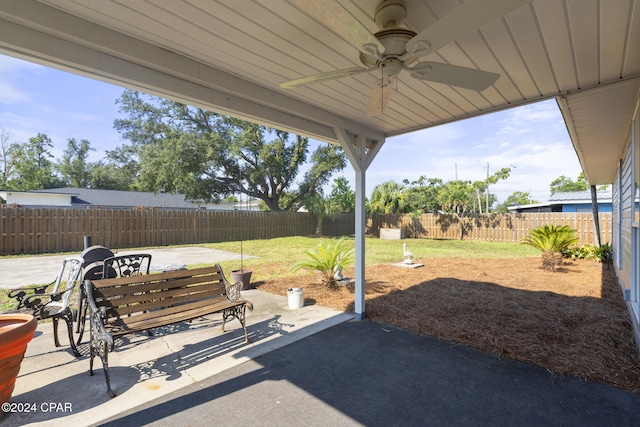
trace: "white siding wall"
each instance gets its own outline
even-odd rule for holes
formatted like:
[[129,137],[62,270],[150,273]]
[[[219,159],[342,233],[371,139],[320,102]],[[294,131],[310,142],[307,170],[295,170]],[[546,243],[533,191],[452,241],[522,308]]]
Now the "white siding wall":
[[613,245],[615,253],[615,264],[617,275],[630,311],[635,330],[637,342],[640,346],[640,213],[635,207],[634,201],[640,189],[640,114],[637,107],[634,118],[628,133],[626,146],[619,167],[617,179],[613,186],[613,221],[615,229],[613,235]]
[[65,194],[30,193],[24,192],[7,192],[7,204],[11,204],[15,203],[24,206],[71,206],[71,195]]
[[619,206],[618,213],[620,216],[619,220],[614,221],[620,228],[619,232],[615,233],[620,239],[616,248],[619,252],[618,257],[618,277],[623,288],[627,290],[631,290],[631,251],[632,241],[631,237],[632,229],[631,225],[632,203],[633,180],[632,175],[632,147],[630,143],[626,148],[619,175],[619,181],[617,186],[619,191]]

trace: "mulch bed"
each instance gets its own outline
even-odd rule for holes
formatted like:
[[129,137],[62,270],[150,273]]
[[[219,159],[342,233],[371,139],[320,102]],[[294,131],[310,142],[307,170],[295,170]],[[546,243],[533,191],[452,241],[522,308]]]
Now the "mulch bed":
[[[540,257],[511,259],[433,259],[415,260],[425,266],[414,269],[401,268],[388,263],[366,266],[365,311],[369,319],[489,352],[493,354],[539,365],[555,373],[574,376],[640,393],[640,359],[626,307],[612,267],[585,260],[566,261],[556,272],[543,271]],[[302,287],[305,291],[305,304],[317,304],[353,313],[354,285],[348,285],[331,292],[320,284],[318,277],[307,273],[285,278],[262,271],[264,280],[256,284],[257,289],[286,296],[288,287]],[[353,271],[347,271],[346,276],[353,277]]]

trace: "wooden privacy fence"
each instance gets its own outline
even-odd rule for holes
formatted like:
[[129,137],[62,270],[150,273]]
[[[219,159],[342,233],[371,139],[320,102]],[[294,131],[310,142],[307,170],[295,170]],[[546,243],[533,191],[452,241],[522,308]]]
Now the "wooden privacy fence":
[[0,255],[31,253],[50,253],[68,251],[79,251],[83,249],[84,236],[91,236],[93,244],[99,244],[111,248],[126,248],[245,240],[314,234],[316,222],[308,213],[240,211],[169,210],[152,209],[148,210],[87,209],[65,208],[0,208]]
[[[545,224],[566,225],[576,230],[576,235],[582,244],[588,243],[592,244],[596,243],[594,222],[592,213],[511,213],[507,214],[480,214],[468,215],[463,218],[464,234],[464,239],[507,242],[519,242],[529,234],[530,230]],[[459,239],[460,235],[459,221],[453,215],[425,214],[417,217],[407,214],[370,215],[367,220],[367,233],[378,235],[380,228],[404,228],[406,237],[441,239]],[[612,213],[601,213],[599,216],[601,243],[611,242],[612,230]]]
[[[91,236],[93,243],[113,248],[126,248],[274,238],[288,236],[307,236],[316,233],[316,220],[306,213],[238,211],[168,210],[155,209],[137,210],[55,208],[0,208],[0,255],[82,251],[84,236]],[[595,243],[594,226],[591,213],[525,213],[519,214],[496,214],[472,215],[464,217],[464,239],[509,242],[518,242],[535,227],[546,224],[567,225],[576,230],[581,243]],[[386,214],[367,216],[366,234],[379,236],[380,228],[403,228],[406,236],[414,238],[458,239],[460,234],[459,224],[456,218],[450,215],[426,214],[416,217],[406,214]],[[334,218],[324,218],[323,231],[326,236],[352,235],[355,231],[354,214],[344,214]],[[611,242],[612,226],[611,213],[605,213],[600,216],[602,242]]]

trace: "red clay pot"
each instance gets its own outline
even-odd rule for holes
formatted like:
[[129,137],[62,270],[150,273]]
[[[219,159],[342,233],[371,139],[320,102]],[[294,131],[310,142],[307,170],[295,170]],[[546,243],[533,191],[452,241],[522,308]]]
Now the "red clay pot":
[[[0,404],[7,402],[10,400],[24,355],[28,344],[33,337],[37,326],[37,321],[33,316],[25,314],[0,314]],[[0,419],[4,413],[0,410]]]

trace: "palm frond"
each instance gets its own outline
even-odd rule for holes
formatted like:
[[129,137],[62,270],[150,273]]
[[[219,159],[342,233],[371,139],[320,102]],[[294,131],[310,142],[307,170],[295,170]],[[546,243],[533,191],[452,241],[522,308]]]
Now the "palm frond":
[[308,249],[303,252],[309,259],[299,260],[292,265],[291,270],[295,272],[303,268],[320,272],[323,277],[323,282],[330,288],[335,287],[336,281],[334,277],[335,272],[342,268],[347,267],[353,260],[354,248],[346,248],[344,244],[346,239],[344,238],[338,240],[334,239],[324,242],[318,243],[314,249]]

